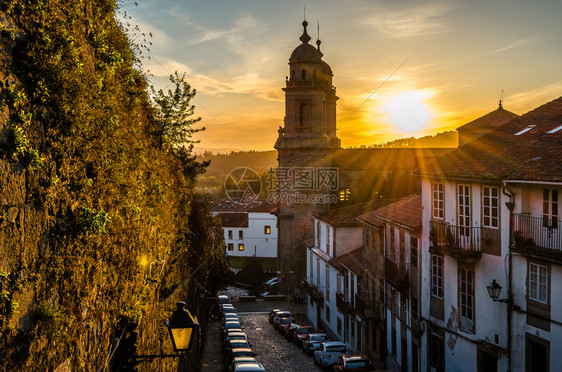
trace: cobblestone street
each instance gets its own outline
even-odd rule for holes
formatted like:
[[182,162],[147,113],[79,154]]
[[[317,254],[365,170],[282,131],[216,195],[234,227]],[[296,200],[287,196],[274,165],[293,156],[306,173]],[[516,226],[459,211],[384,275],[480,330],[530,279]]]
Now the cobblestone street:
[[[275,330],[268,320],[268,313],[264,307],[273,308],[274,304],[256,303],[237,303],[233,306],[241,305],[238,314],[243,323],[244,330],[247,334],[252,346],[253,351],[257,354],[256,358],[265,368],[269,372],[299,372],[322,371],[319,367],[314,365],[313,358],[307,355],[293,343],[285,339],[282,334]],[[224,370],[222,364],[216,362],[222,358],[222,346],[220,342],[220,328],[217,323],[213,323],[209,328],[208,342],[204,354],[205,363],[203,368],[204,372],[216,372]],[[285,304],[282,308],[292,309]],[[254,309],[259,311],[250,311]]]

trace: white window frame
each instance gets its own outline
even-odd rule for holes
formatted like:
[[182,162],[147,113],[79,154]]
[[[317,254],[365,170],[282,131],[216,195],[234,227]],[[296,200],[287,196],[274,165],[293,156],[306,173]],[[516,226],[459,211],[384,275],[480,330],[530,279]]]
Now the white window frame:
[[473,270],[463,268],[460,269],[459,282],[459,293],[460,325],[463,330],[472,332],[474,324],[474,312],[475,308],[474,303],[474,287],[475,279]]
[[444,267],[443,256],[437,255],[431,255],[431,296],[442,299],[444,295],[443,281],[444,275]]
[[549,295],[548,291],[549,285],[549,275],[547,266],[529,262],[528,284],[529,286],[528,295],[531,300],[545,304],[548,304]]
[[440,182],[433,182],[432,187],[432,215],[434,219],[444,220],[444,184]]
[[482,195],[482,226],[488,228],[499,229],[499,187],[495,186],[483,186]]
[[560,194],[558,189],[543,188],[543,227],[549,227],[555,229],[558,227],[559,215],[558,211],[559,205],[559,198]]

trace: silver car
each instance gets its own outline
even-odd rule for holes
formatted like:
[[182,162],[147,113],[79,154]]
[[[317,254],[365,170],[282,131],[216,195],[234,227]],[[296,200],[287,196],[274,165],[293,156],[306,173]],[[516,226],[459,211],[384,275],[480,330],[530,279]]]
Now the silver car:
[[336,341],[322,342],[314,352],[314,360],[315,364],[319,364],[323,368],[332,367],[337,361],[340,355],[346,353],[346,345],[342,342]]

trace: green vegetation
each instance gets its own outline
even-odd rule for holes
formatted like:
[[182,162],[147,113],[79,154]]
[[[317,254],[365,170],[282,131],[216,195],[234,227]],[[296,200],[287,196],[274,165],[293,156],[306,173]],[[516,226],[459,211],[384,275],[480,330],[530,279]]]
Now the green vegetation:
[[[0,138],[0,161],[10,167],[14,174],[25,173],[24,196],[17,206],[24,228],[18,223],[11,231],[3,230],[3,265],[11,273],[0,276],[0,364],[9,370],[31,370],[31,365],[43,370],[54,370],[64,362],[74,370],[133,369],[131,356],[137,349],[169,351],[170,346],[163,327],[163,319],[179,299],[187,301],[194,316],[200,308],[199,291],[224,287],[229,272],[224,256],[224,244],[218,223],[208,215],[206,201],[194,193],[195,178],[204,171],[207,164],[196,160],[192,152],[191,135],[199,130],[191,101],[195,93],[180,75],[171,76],[173,88],[167,92],[151,90],[139,68],[142,46],[132,43],[136,30],[115,20],[115,12],[118,5],[115,0],[5,0],[0,5],[0,31],[1,57],[11,62],[0,66],[0,111],[8,115],[7,122],[0,125],[9,129],[7,139]],[[24,322],[10,322],[16,313],[27,314]],[[169,360],[160,366],[160,370],[172,370],[174,361]],[[1,206],[0,225],[7,219],[6,206]],[[136,337],[136,330],[146,330],[143,337]],[[27,299],[18,303],[14,299],[18,294]],[[119,349],[115,351],[116,339],[121,339]]]
[[244,268],[251,260],[255,260],[259,261],[264,271],[265,270],[277,270],[277,258],[265,258],[243,257],[229,256],[229,260],[232,267],[237,268]]

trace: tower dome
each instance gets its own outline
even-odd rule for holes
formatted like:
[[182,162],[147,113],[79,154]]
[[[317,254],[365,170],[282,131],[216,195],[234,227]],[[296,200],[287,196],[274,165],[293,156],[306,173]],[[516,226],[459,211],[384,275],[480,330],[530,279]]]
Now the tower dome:
[[295,48],[290,57],[289,62],[290,65],[298,64],[303,63],[308,63],[317,64],[320,71],[321,71],[325,74],[332,76],[333,75],[332,71],[330,67],[326,62],[322,60],[323,55],[320,50],[320,40],[317,41],[318,48],[308,43],[311,39],[307,32],[308,21],[303,21],[302,26],[303,25],[304,29],[303,33],[299,39],[301,40],[302,44]]

